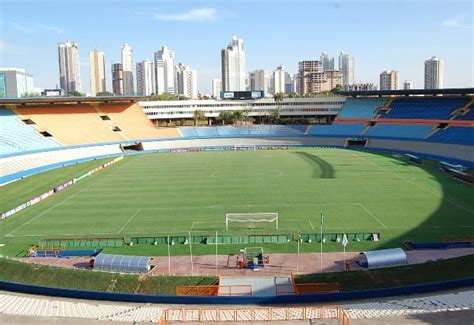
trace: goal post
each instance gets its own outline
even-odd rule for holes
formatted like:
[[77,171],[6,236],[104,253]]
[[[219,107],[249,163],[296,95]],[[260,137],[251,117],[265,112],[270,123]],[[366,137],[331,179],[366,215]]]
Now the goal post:
[[226,230],[229,230],[229,225],[234,222],[237,223],[275,223],[275,229],[279,230],[279,217],[278,213],[227,213],[225,217],[225,222]]

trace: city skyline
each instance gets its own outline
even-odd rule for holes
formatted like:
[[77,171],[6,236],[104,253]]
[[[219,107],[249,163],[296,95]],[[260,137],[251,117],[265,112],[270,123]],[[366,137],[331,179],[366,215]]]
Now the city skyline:
[[[326,2],[316,3],[297,1],[292,3],[260,1],[255,3],[244,1],[223,2],[219,1],[196,2],[185,1],[179,5],[164,1],[156,3],[144,1],[130,9],[130,3],[97,2],[92,13],[83,6],[78,6],[74,16],[68,16],[56,2],[50,1],[41,4],[7,1],[2,4],[3,19],[1,23],[2,37],[0,48],[2,67],[23,68],[35,77],[35,85],[44,88],[59,86],[57,61],[57,44],[69,39],[76,41],[80,47],[80,60],[83,92],[89,92],[88,67],[87,53],[97,47],[105,53],[107,90],[112,91],[111,64],[121,62],[120,49],[123,43],[128,43],[134,49],[133,60],[139,62],[151,57],[155,51],[165,45],[173,49],[177,58],[176,62],[184,62],[199,73],[198,90],[205,93],[211,93],[211,79],[220,77],[220,52],[233,33],[245,41],[247,71],[263,69],[269,72],[274,71],[281,63],[291,75],[298,71],[298,62],[304,60],[319,60],[321,53],[326,52],[336,58],[340,52],[349,53],[356,61],[355,83],[379,83],[379,71],[394,69],[400,71],[401,80],[412,80],[414,88],[424,88],[424,61],[434,56],[444,59],[444,87],[473,87],[472,33],[472,4],[468,2],[444,3],[442,10],[433,6],[427,6],[425,2],[406,2],[402,7],[393,2],[371,2],[343,1],[337,4]],[[318,21],[328,32],[321,32],[315,40],[299,35],[295,31],[302,27],[316,9],[325,13]],[[104,20],[101,30],[80,22],[95,18]],[[378,25],[390,19],[403,20],[403,24],[388,25],[378,30]],[[282,21],[274,17],[283,17],[287,28],[277,32],[272,30]],[[122,22],[114,22],[112,16],[127,13]],[[424,11],[423,18],[417,14],[420,10]],[[125,29],[116,26],[127,24]],[[143,32],[155,29],[160,32]],[[350,18],[357,17],[357,24]],[[250,4],[253,10],[246,10]]]

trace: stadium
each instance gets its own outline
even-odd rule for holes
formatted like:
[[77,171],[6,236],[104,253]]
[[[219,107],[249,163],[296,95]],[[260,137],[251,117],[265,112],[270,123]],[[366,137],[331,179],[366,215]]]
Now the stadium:
[[[54,296],[132,302],[210,304],[298,304],[293,313],[276,309],[254,309],[228,309],[206,314],[203,310],[189,312],[120,305],[115,313],[96,310],[97,319],[132,320],[132,311],[140,310],[141,320],[164,321],[232,321],[297,320],[313,318],[333,318],[345,324],[359,315],[355,307],[309,307],[320,303],[433,291],[473,285],[474,219],[473,183],[474,151],[474,89],[342,92],[327,98],[285,98],[280,104],[270,99],[247,100],[151,102],[139,97],[77,97],[0,99],[0,214],[1,289]],[[227,125],[219,119],[219,113],[226,110],[243,112],[244,120]],[[271,293],[255,284],[263,281],[259,276],[272,277]],[[277,109],[285,124],[268,123],[268,116]],[[202,126],[192,116],[198,109],[203,113]],[[445,311],[458,306],[447,302]]]

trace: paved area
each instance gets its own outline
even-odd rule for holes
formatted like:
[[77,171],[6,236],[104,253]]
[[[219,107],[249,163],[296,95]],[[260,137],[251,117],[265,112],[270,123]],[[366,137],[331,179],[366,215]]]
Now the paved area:
[[[217,259],[217,268],[215,255],[208,255],[206,256],[194,256],[192,265],[190,256],[172,256],[171,261],[172,269],[168,270],[168,257],[164,256],[154,257],[152,263],[155,267],[151,270],[152,275],[210,275],[233,276],[255,276],[255,272],[249,269],[238,269],[236,266],[235,257],[230,259],[229,267],[228,265],[229,259],[227,255],[219,255]],[[288,275],[291,273],[311,273],[320,272],[320,253],[301,253],[298,259],[297,254],[271,254],[270,259],[270,264],[258,271],[259,275],[263,275],[267,276]],[[423,263],[427,261],[438,260],[474,254],[474,248],[462,248],[458,249],[406,251],[409,264]],[[51,265],[74,268],[88,268],[88,262],[91,258],[73,258],[69,259],[53,258],[40,258],[20,258],[19,261],[34,263]],[[334,272],[343,271],[344,254],[340,252],[323,253],[323,272]],[[351,269],[359,269],[359,267],[354,261],[358,259],[359,252],[346,252],[346,260],[352,262]]]
[[[178,306],[91,301],[87,300],[67,299],[20,294],[0,291],[0,324],[58,324],[65,323],[78,324],[105,321],[109,324],[116,324],[125,323],[130,324],[158,322],[164,309],[175,307],[180,309],[184,306]],[[343,307],[351,320],[354,324],[378,324],[382,323],[395,324],[411,324],[424,324],[434,320],[445,320],[437,324],[474,324],[474,288],[466,289],[432,295],[426,295],[380,299],[350,303],[345,303]],[[219,306],[185,306],[190,309],[204,308],[208,309],[219,308]],[[261,315],[260,319],[264,320],[265,315]],[[225,306],[225,308],[232,308],[232,306]],[[233,306],[237,308],[242,308],[242,306]]]

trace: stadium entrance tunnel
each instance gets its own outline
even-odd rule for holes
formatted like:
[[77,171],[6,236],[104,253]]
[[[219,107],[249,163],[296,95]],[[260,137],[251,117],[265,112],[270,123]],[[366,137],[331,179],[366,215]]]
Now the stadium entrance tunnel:
[[334,178],[334,169],[329,163],[317,156],[306,152],[298,151],[293,153],[309,162],[312,166],[313,170],[313,178]]

